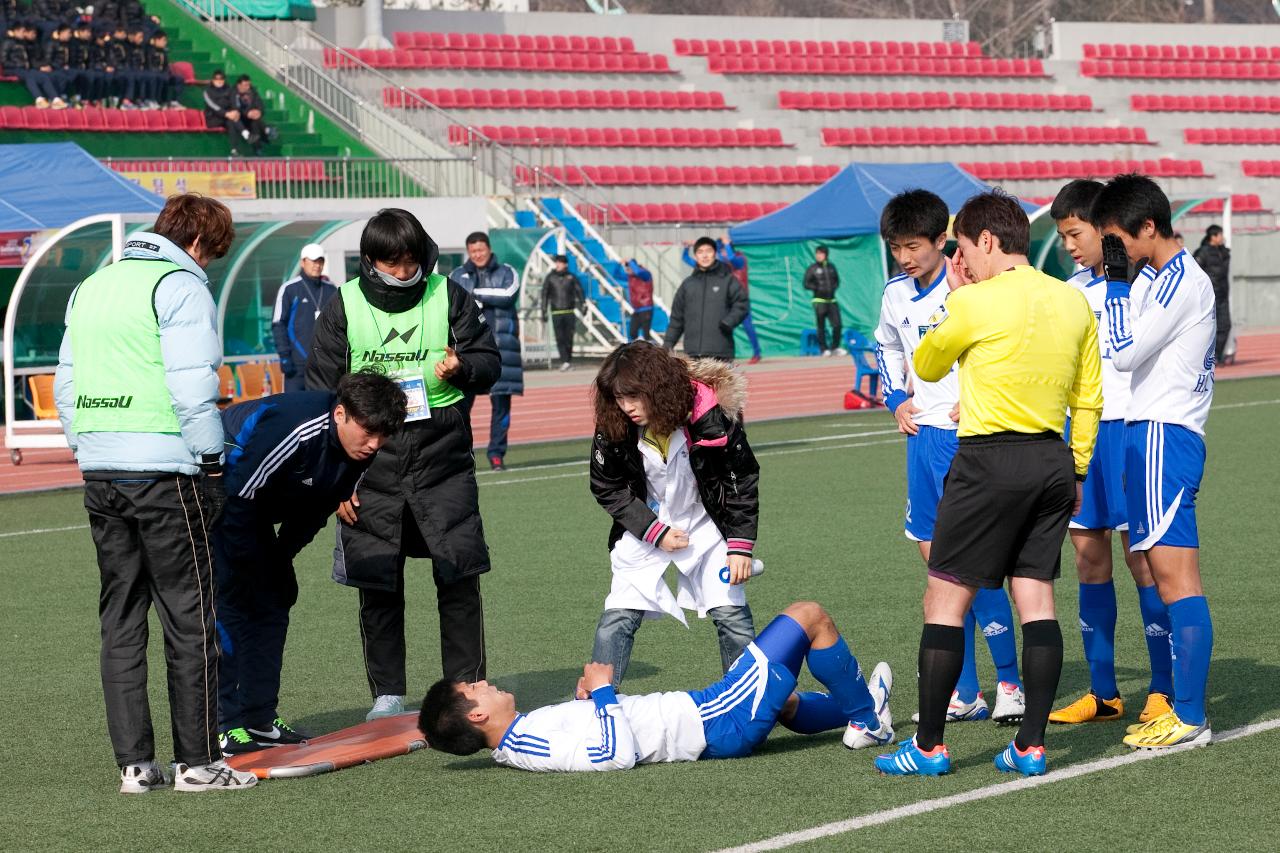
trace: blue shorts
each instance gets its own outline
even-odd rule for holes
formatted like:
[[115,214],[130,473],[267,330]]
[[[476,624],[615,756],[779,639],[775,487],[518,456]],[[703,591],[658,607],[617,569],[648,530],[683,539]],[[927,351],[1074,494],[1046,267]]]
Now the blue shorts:
[[1145,551],[1156,545],[1198,547],[1198,535],[1195,514],[1195,500],[1202,479],[1206,453],[1202,436],[1182,426],[1152,421],[1140,421],[1127,424],[1125,434],[1125,477],[1131,551]]
[[[1083,499],[1080,513],[1071,519],[1070,527],[1074,529],[1128,531],[1128,511],[1125,494],[1125,424],[1122,419],[1101,421],[1086,479],[1083,485]],[[1065,438],[1070,445],[1070,427],[1069,420]]]
[[745,757],[766,739],[796,685],[799,672],[809,645],[808,637],[796,621],[781,614],[766,627],[738,658],[722,680],[702,690],[689,691],[702,719],[707,746],[700,759]]
[[944,482],[958,447],[958,430],[921,425],[918,435],[907,437],[907,480],[908,486],[904,528],[907,538],[920,542],[932,541],[938,505],[942,495]]

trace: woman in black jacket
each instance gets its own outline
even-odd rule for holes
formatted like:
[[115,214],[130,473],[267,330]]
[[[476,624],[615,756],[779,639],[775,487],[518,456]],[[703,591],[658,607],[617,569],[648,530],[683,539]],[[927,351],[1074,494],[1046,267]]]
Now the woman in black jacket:
[[[603,363],[595,384],[596,431],[590,458],[590,487],[595,498],[614,520],[608,540],[614,581],[596,632],[592,660],[613,664],[615,685],[620,684],[629,661],[634,636],[643,618],[669,614],[685,623],[683,608],[695,609],[715,622],[725,672],[755,635],[743,585],[750,577],[759,516],[759,468],[739,419],[745,398],[745,379],[722,362],[710,360],[687,362],[650,343],[637,341],[617,348]],[[678,592],[673,596],[663,577],[671,562],[677,564]]]
[[[359,588],[361,629],[366,670],[375,702],[369,718],[400,712],[406,695],[403,575],[407,556],[431,558],[440,614],[441,652],[444,678],[472,682],[485,678],[484,628],[479,576],[491,567],[479,511],[470,422],[460,408],[463,393],[485,394],[498,378],[501,360],[492,335],[473,298],[460,286],[433,272],[439,250],[411,212],[386,208],[369,220],[361,239],[361,273],[325,305],[318,322],[307,367],[307,388],[333,390],[344,373],[381,363],[402,385],[411,400],[411,413],[403,431],[385,444],[351,500],[340,508],[334,579]],[[366,332],[370,320],[378,330],[371,338]],[[432,316],[439,317],[441,328],[432,329]],[[414,395],[422,406],[412,409]]]

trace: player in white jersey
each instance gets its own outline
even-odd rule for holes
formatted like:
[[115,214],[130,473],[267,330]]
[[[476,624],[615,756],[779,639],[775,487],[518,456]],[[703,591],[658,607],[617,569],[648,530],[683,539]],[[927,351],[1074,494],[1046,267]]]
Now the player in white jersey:
[[[881,216],[881,233],[903,273],[889,280],[884,289],[880,322],[875,332],[877,360],[883,385],[884,401],[907,438],[907,470],[908,492],[904,526],[906,537],[916,542],[927,565],[937,509],[946,476],[958,446],[957,431],[959,388],[956,366],[938,382],[925,382],[915,375],[912,357],[921,338],[945,317],[945,254],[949,214],[945,201],[929,191],[918,189],[902,193],[889,200]],[[948,707],[947,721],[980,720],[990,716],[1000,724],[1020,721],[1024,707],[1009,599],[1004,589],[980,589],[966,618],[964,666]],[[975,660],[974,629],[980,625],[998,671],[994,713],[990,711],[980,689]]]
[[[838,710],[846,747],[856,749],[889,743],[894,735],[888,701],[893,679],[887,663],[877,664],[869,685],[826,610],[814,602],[795,602],[774,619],[747,648],[720,682],[702,690],[618,696],[612,684],[613,667],[605,663],[587,663],[577,686],[576,699],[521,714],[516,709],[516,697],[484,681],[467,684],[443,679],[431,687],[424,700],[418,723],[433,749],[465,756],[489,747],[497,764],[533,771],[600,771],[629,769],[638,764],[749,756],[779,721],[790,727],[806,702],[827,704]],[[797,694],[794,690],[803,662],[830,693]]]
[[[1205,460],[1203,432],[1212,397],[1214,375],[1215,303],[1211,280],[1174,238],[1169,200],[1151,179],[1138,175],[1122,175],[1110,180],[1095,200],[1090,218],[1103,234],[1103,262],[1108,281],[1105,305],[1114,367],[1131,375],[1131,398],[1126,415],[1126,498],[1132,550],[1145,552],[1161,598],[1169,610],[1174,698],[1171,712],[1134,728],[1123,742],[1134,748],[1152,749],[1210,742],[1212,735],[1206,716],[1205,695],[1213,642],[1212,622],[1200,578],[1195,506]],[[1147,284],[1131,285],[1130,264],[1139,269],[1148,262],[1157,272]]]
[[[1130,374],[1116,370],[1111,357],[1113,348],[1104,319],[1106,280],[1102,272],[1101,235],[1089,219],[1092,206],[1103,185],[1093,180],[1075,180],[1062,187],[1049,210],[1065,248],[1081,269],[1067,281],[1084,294],[1099,323],[1104,406],[1094,451],[1084,485],[1081,510],[1069,523],[1079,581],[1079,623],[1090,674],[1090,689],[1083,697],[1049,714],[1050,723],[1068,724],[1121,719],[1125,710],[1116,680],[1114,654],[1117,607],[1113,578],[1112,531],[1119,531],[1125,559],[1136,584],[1152,673],[1146,704],[1138,719],[1144,723],[1168,711],[1172,688],[1167,611],[1156,589],[1143,552],[1130,550],[1124,482],[1124,450],[1125,418],[1130,396]],[[1144,266],[1137,286],[1145,284],[1155,272]]]

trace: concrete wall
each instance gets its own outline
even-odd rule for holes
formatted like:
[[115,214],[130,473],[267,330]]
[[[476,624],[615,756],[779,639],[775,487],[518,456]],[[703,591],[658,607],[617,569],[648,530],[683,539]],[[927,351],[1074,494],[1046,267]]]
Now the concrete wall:
[[1200,24],[1156,24],[1101,22],[1054,22],[1053,27],[1053,59],[1078,61],[1083,58],[1083,45],[1087,43],[1166,44],[1203,45],[1272,45],[1280,43],[1280,16],[1274,24],[1258,25]]
[[466,234],[488,228],[487,201],[484,197],[440,197],[436,198],[394,198],[338,200],[227,200],[236,221],[325,220],[360,220],[354,224],[338,231],[325,241],[326,251],[357,253],[360,235],[365,221],[380,209],[393,206],[405,208],[417,216],[433,239],[440,245],[442,251],[463,251]]

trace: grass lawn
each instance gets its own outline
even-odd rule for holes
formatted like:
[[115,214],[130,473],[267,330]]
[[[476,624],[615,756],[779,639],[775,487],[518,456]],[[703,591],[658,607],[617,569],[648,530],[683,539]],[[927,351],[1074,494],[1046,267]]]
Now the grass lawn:
[[[191,797],[165,791],[144,797],[120,797],[105,723],[98,672],[97,569],[78,490],[0,498],[0,628],[4,639],[0,764],[5,770],[3,846],[6,850],[201,847],[307,850],[364,849],[715,849],[998,783],[990,758],[1012,735],[989,722],[952,725],[946,733],[956,773],[940,779],[887,779],[872,772],[870,753],[843,750],[838,732],[807,738],[779,730],[755,756],[743,760],[643,767],[626,773],[542,776],[495,768],[484,755],[462,759],[429,751],[310,779],[265,782],[252,792]],[[747,425],[763,467],[760,554],[768,569],[748,590],[758,629],[793,599],[814,598],[829,608],[865,667],[888,659],[898,677],[892,702],[900,735],[910,736],[923,571],[916,549],[901,533],[904,445],[887,414],[878,412]],[[1280,793],[1272,768],[1280,758],[1278,731],[815,841],[817,849],[893,849],[975,845],[985,849],[1061,849],[1093,839],[1111,849],[1147,848],[1153,834],[1182,849],[1275,850],[1272,813]],[[586,489],[586,441],[514,449],[509,472],[480,474],[482,507],[495,568],[484,580],[491,679],[520,696],[522,710],[567,697],[587,655],[609,579],[606,536],[610,522]],[[1216,633],[1209,713],[1216,731],[1280,716],[1280,642],[1269,618],[1280,606],[1275,539],[1280,458],[1274,448],[1280,378],[1221,382],[1208,427],[1208,465],[1199,510],[1204,572]],[[359,652],[355,593],[329,581],[332,530],[308,547],[296,562],[301,588],[286,655],[281,712],[305,730],[328,731],[361,721],[369,703]],[[628,692],[696,688],[719,677],[714,626],[692,617],[690,630],[669,619],[642,627],[625,687]],[[418,698],[439,672],[433,588],[425,562],[408,569],[410,689]],[[1122,694],[1139,708],[1146,689],[1146,653],[1134,590],[1119,558],[1117,663]],[[1049,769],[1125,753],[1119,724],[1051,729]],[[1068,545],[1058,596],[1067,649],[1059,697],[1074,698],[1088,683],[1075,621],[1076,587]],[[170,756],[160,631],[153,617],[151,700],[161,760]],[[990,658],[979,640],[979,671],[989,699],[995,682]]]

